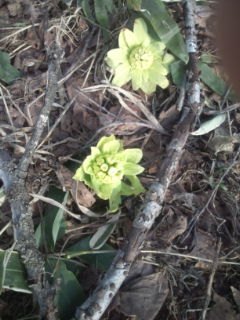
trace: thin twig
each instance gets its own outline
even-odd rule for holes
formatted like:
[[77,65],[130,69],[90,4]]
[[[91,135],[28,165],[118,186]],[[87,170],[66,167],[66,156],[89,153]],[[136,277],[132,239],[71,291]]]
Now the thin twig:
[[[214,263],[214,260],[192,255],[187,254],[183,254],[175,252],[166,251],[158,250],[141,250],[141,253],[144,254],[154,254],[172,256],[179,257],[185,259],[190,259],[194,260],[199,261],[210,263]],[[220,257],[218,260],[218,264],[221,265],[232,265],[239,266],[240,264],[240,262],[235,262],[227,260],[225,260],[225,257]]]
[[74,319],[77,320],[99,320],[106,310],[122,284],[128,275],[132,264],[139,253],[149,231],[157,218],[161,212],[167,190],[168,189],[174,174],[178,166],[182,152],[188,138],[191,126],[195,120],[195,116],[199,108],[200,94],[200,88],[198,80],[197,43],[195,33],[194,8],[195,0],[186,0],[186,32],[187,46],[189,54],[188,74],[186,81],[186,104],[184,115],[178,125],[170,143],[167,149],[167,155],[160,168],[158,175],[159,178],[153,184],[147,193],[143,204],[138,211],[136,217],[133,222],[131,230],[128,237],[125,242],[123,248],[119,249],[113,262],[110,268],[102,279],[93,293],[81,306],[77,308]]
[[182,240],[183,243],[190,235],[194,227],[199,219],[204,213],[208,208],[210,204],[214,199],[216,195],[218,190],[226,176],[228,175],[231,170],[236,164],[238,157],[239,159],[240,153],[240,147],[239,147],[236,153],[232,162],[228,167],[222,176],[221,176],[216,185],[212,191],[206,203],[202,209],[197,213],[196,213],[190,221],[189,224],[188,231]]
[[206,298],[203,311],[201,316],[201,320],[205,320],[206,318],[207,313],[209,304],[211,300],[211,296],[213,283],[214,277],[217,270],[218,264],[219,255],[221,247],[221,240],[219,240],[217,244],[217,247],[215,259],[214,259],[211,272],[209,279],[208,285],[207,287]]

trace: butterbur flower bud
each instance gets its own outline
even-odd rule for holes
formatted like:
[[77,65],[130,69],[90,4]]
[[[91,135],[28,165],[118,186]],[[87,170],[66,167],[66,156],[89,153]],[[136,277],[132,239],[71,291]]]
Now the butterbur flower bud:
[[165,52],[165,47],[164,43],[154,40],[148,33],[147,26],[143,19],[139,18],[134,22],[133,32],[126,28],[122,29],[119,35],[119,48],[110,50],[107,54],[105,61],[112,70],[114,76],[112,84],[120,87],[122,86],[131,80],[133,89],[134,90],[142,89],[145,93],[150,94],[156,90],[157,85],[164,89],[169,86],[169,82],[167,78],[169,64],[174,60],[173,56]]
[[91,155],[87,156],[80,167],[76,172],[73,178],[76,180],[82,181],[96,192],[97,195],[102,199],[109,200],[109,213],[118,210],[121,200],[121,196],[126,195],[136,195],[144,191],[144,189],[137,176],[145,169],[138,164],[142,157],[142,151],[136,148],[132,149],[123,149],[122,142],[113,136],[101,138],[96,147],[91,147]]

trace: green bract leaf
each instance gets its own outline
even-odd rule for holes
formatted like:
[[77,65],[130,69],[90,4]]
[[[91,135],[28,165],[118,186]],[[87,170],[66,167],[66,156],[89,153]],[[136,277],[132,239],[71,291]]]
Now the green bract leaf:
[[136,195],[141,193],[145,191],[138,177],[133,175],[134,176],[127,176],[125,177],[129,180],[134,191],[135,196]]
[[99,152],[103,152],[103,149],[102,149],[104,145],[108,142],[116,140],[114,139],[116,138],[112,135],[108,137],[102,137],[98,143],[96,147],[101,151]]
[[141,173],[142,171],[143,173],[144,168],[138,165],[133,163],[128,162],[124,164],[123,170],[125,175],[136,175]]
[[103,145],[102,150],[103,152],[108,153],[113,153],[113,154],[118,152],[119,151],[121,147],[121,143],[120,140],[113,140],[115,141],[111,141]]
[[142,150],[140,149],[134,148],[136,149],[127,149],[123,151],[123,152],[126,157],[126,161],[128,162],[137,163],[142,159],[143,153],[142,155]]
[[118,43],[120,48],[111,50],[108,53],[105,61],[115,74],[111,84],[121,87],[129,81],[132,80],[132,86],[134,90],[142,89],[145,93],[150,94],[156,90],[156,86],[158,85],[162,88],[166,88],[169,84],[168,80],[166,77],[168,73],[168,65],[174,60],[173,56],[164,52],[165,47],[164,43],[157,41],[149,35],[147,26],[143,19],[140,18],[135,20],[133,30],[133,32],[126,28],[122,29],[119,35]]
[[[92,188],[101,199],[105,200],[109,200],[109,212],[117,211],[121,202],[121,195],[136,195],[144,191],[144,189],[139,180],[129,178],[130,176],[136,178],[136,175],[143,172],[144,168],[137,164],[142,159],[142,151],[136,148],[123,150],[122,142],[113,136],[101,138],[96,147],[91,147],[91,155],[87,156],[80,168],[78,168],[73,178],[80,181],[84,181],[88,186]],[[129,186],[122,181],[124,179],[124,175],[128,175],[128,179],[132,185]]]

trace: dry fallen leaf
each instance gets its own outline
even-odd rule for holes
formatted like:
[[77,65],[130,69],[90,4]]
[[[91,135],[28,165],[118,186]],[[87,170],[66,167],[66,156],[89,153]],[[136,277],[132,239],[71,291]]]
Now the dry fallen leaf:
[[169,292],[167,276],[165,271],[155,273],[145,276],[136,278],[128,282],[120,291],[119,296],[120,305],[118,306],[118,310],[128,316],[132,316],[135,315],[137,320],[150,320],[154,319],[160,310]]
[[170,243],[178,236],[182,234],[186,231],[187,225],[187,218],[179,212],[177,212],[177,214],[170,208],[161,223],[160,226],[157,231],[161,239],[162,240],[168,243]]
[[234,299],[237,305],[239,310],[240,310],[240,290],[236,289],[236,288],[232,286],[230,287],[233,294]]
[[[211,234],[204,231],[200,229],[197,229],[195,233],[195,245],[192,251],[189,253],[190,255],[206,259],[214,260],[216,257],[216,243],[214,238]],[[195,267],[198,268],[205,269],[209,269],[212,265],[213,264],[204,261],[200,261],[196,263]]]
[[70,191],[75,202],[83,206],[88,208],[92,206],[96,200],[95,199],[92,192],[81,182],[78,181],[78,182],[73,179],[72,180],[73,173],[63,165],[59,165],[58,169],[56,173],[59,180],[62,185],[63,189],[67,191]]
[[215,302],[216,303],[207,314],[207,320],[235,320],[239,319],[239,315],[237,315],[233,309],[233,307],[230,302],[228,302],[224,297],[217,295],[219,294],[214,293],[213,299]]

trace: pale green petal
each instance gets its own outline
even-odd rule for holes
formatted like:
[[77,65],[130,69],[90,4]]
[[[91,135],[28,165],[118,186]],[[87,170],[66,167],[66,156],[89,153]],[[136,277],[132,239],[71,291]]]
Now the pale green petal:
[[96,147],[91,147],[91,157],[94,158],[100,154],[100,150]]
[[113,135],[106,137],[102,137],[99,141],[96,147],[102,152],[103,150],[103,146],[107,143],[111,141],[115,141],[116,139],[114,135]]
[[113,159],[118,162],[120,163],[118,164],[124,164],[122,163],[126,162],[126,155],[124,151],[120,151],[122,152],[119,152],[115,155],[114,155]]
[[116,139],[117,140],[111,141],[110,141],[104,144],[102,148],[102,151],[105,153],[115,154],[116,153],[121,149],[122,145],[121,141]]
[[132,86],[133,90],[139,90],[137,89],[141,88],[142,84],[142,72],[138,70],[134,69],[132,69],[131,72]]
[[166,53],[163,58],[163,64],[168,65],[174,61],[174,57],[170,54]]
[[87,174],[84,174],[84,179],[82,180],[85,184],[91,188],[93,188],[92,182],[91,175]]
[[85,173],[83,170],[82,166],[79,168],[78,168],[74,176],[73,175],[73,179],[77,180],[78,181],[82,181],[91,188],[92,188],[91,175]]
[[73,179],[80,181],[84,181],[84,172],[82,166],[79,168],[78,168],[74,176],[73,175]]
[[133,31],[137,39],[140,43],[144,43],[144,45],[149,45],[150,41],[151,43],[151,38],[149,36],[147,26],[145,22],[142,18],[139,18],[135,20],[134,25]]
[[113,69],[114,69],[119,65],[127,61],[127,51],[126,49],[118,48],[117,49],[113,49],[108,52],[105,61],[108,65],[110,67]]
[[159,74],[157,84],[163,89],[167,88],[169,86],[169,82],[167,78],[164,76]]
[[118,66],[115,70],[115,75],[112,81],[112,84],[120,87],[127,83],[131,78],[130,71],[130,65],[128,63],[124,63],[124,64]]
[[127,162],[131,162],[136,164],[136,163],[140,162],[140,161],[142,158],[143,154],[141,149],[135,148],[131,148],[133,149],[127,149],[122,152],[124,152],[126,156],[126,160]]
[[95,191],[98,196],[99,197],[104,200],[108,199],[109,198],[105,198],[100,189],[100,188],[102,184],[102,183],[99,182],[93,174],[91,177],[91,179],[92,187],[94,191]]
[[143,81],[141,87],[141,88],[146,94],[150,94],[156,91],[156,82],[152,81],[151,77],[150,79],[149,76],[149,75],[146,71],[145,76],[143,76]]
[[83,169],[84,172],[90,174],[90,175],[93,174],[93,171],[91,167],[92,161],[94,160],[94,156],[93,158],[90,154],[90,156],[87,156],[82,165]]
[[119,39],[118,40],[120,49],[121,48],[126,49],[126,48],[128,49],[140,44],[139,40],[138,40],[133,32],[126,28],[125,28],[123,29],[122,29],[119,35]]
[[161,57],[163,56],[164,52],[164,50],[166,47],[164,43],[159,41],[152,41],[149,46],[149,48],[154,54],[155,55]]
[[125,175],[136,175],[142,173],[144,170],[144,168],[139,165],[129,162],[126,162],[123,166],[123,171]]
[[100,194],[101,194],[101,198],[105,200],[109,199],[113,190],[115,186],[115,184],[101,184],[99,188]]
[[161,74],[162,75],[167,75],[169,73],[167,68],[160,62],[154,62],[154,63],[149,70],[149,76],[151,79],[155,79],[155,75]]

